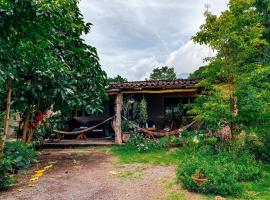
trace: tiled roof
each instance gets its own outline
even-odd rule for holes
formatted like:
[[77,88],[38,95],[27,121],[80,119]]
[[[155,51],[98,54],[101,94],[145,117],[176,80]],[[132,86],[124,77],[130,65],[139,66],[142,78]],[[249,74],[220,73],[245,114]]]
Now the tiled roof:
[[114,83],[110,84],[108,88],[109,91],[116,90],[129,90],[148,89],[169,89],[188,88],[195,88],[197,83],[198,83],[198,80],[182,79],[178,79],[174,81],[165,81],[161,80],[155,81],[138,81],[132,82]]

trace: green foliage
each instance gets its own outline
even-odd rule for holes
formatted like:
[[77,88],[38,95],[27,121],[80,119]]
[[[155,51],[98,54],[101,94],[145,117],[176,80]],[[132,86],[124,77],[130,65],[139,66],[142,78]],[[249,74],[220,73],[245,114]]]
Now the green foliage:
[[141,153],[145,152],[149,152],[159,150],[165,147],[165,145],[164,144],[157,141],[144,138],[145,137],[141,134],[137,133],[132,133],[128,141],[125,145],[125,148],[129,150],[136,151]]
[[[0,1],[1,12],[0,27],[0,70],[1,76],[0,85],[5,85],[8,78],[12,78],[12,106],[14,110],[24,113],[31,111],[43,111],[53,105],[55,110],[61,110],[63,114],[67,113],[72,109],[85,109],[90,113],[96,113],[102,111],[102,102],[106,96],[105,87],[107,83],[105,72],[101,69],[98,56],[95,48],[84,43],[81,34],[87,34],[90,30],[91,23],[85,23],[78,7],[76,0],[57,0],[49,3],[45,1],[26,0],[28,1]],[[6,89],[0,91],[0,97],[4,99]],[[0,105],[0,111],[4,106],[1,100]]]
[[181,104],[179,104],[175,106],[170,106],[165,109],[165,114],[166,118],[170,119],[171,120],[172,120],[178,124],[181,124],[182,120],[182,116],[183,116],[185,111],[185,107],[184,105],[180,103]]
[[122,121],[124,122],[123,127],[125,130],[130,129],[131,125],[130,122],[134,121],[132,122],[138,123],[142,126],[146,126],[145,125],[148,119],[148,110],[147,102],[144,97],[143,97],[141,101],[137,101],[134,99],[130,97],[124,100],[123,107],[123,115],[127,120]]
[[[213,194],[228,195],[240,195],[242,192],[242,182],[246,182],[258,180],[262,176],[262,171],[261,164],[256,161],[253,157],[248,154],[244,152],[237,152],[221,149],[216,150],[210,147],[205,146],[196,149],[196,152],[189,149],[183,150],[184,158],[181,162],[178,167],[177,175],[178,179],[182,182],[185,187],[194,191]],[[196,173],[200,173],[205,175],[206,179],[204,183],[200,185],[191,177]]]
[[129,81],[125,78],[119,75],[117,75],[117,76],[112,78],[108,78],[108,82],[109,84],[114,83],[118,83],[127,82]]
[[122,120],[121,125],[121,130],[126,133],[127,132],[130,130],[130,121],[128,120]]
[[11,162],[9,160],[5,159],[0,159],[0,191],[5,189],[9,187],[10,185],[14,183],[14,178],[13,180],[9,173],[12,169]]
[[[42,143],[45,138],[48,138],[52,135],[50,134],[54,134],[54,131],[52,130],[62,130],[64,129],[64,125],[63,127],[62,123],[66,123],[65,117],[57,115],[55,115],[48,118],[40,124],[39,128],[35,130],[35,132],[33,135],[33,140],[32,142],[34,145],[36,149],[39,145],[40,147]],[[59,121],[61,121],[61,126],[60,124]]]
[[240,80],[237,85],[237,95],[242,98],[238,98],[238,102],[239,114],[238,119],[247,131],[252,128],[254,129],[259,128],[258,130],[265,132],[266,130],[260,129],[265,125],[270,125],[270,108],[269,104],[270,100],[270,66],[261,66],[258,68],[256,67],[255,69],[241,76]]
[[261,160],[265,162],[270,162],[270,133],[269,135],[270,127],[268,126],[266,127],[261,127],[259,130],[255,131],[258,134],[253,133],[253,134],[251,133],[246,137],[245,142],[245,146],[248,151],[256,156],[256,158]]
[[148,107],[147,102],[144,97],[143,98],[140,103],[139,106],[139,110],[138,117],[137,121],[140,125],[145,126],[146,123],[148,119]]
[[32,147],[31,145],[25,146],[24,146],[19,142],[7,142],[5,147],[4,154],[4,159],[9,160],[11,164],[13,172],[14,171],[20,170],[22,169],[26,169],[29,167],[30,163],[34,161],[37,155],[35,151]]
[[122,111],[123,109],[123,116],[129,120],[131,121],[135,121],[138,117],[139,109],[139,102],[134,99],[135,98],[129,97],[127,98],[125,98],[124,101]]
[[11,175],[19,170],[28,168],[31,162],[35,161],[35,159],[37,155],[35,151],[32,147],[31,145],[25,146],[24,146],[19,142],[7,142],[5,146],[4,153],[4,157],[0,159],[0,190],[3,190],[15,182]]
[[175,74],[174,68],[171,68],[167,66],[162,66],[164,67],[158,67],[153,69],[153,71],[150,75],[150,80],[167,80],[169,81],[176,80],[177,76],[176,78],[176,72]]
[[211,130],[217,130],[221,128],[222,124],[222,123],[226,123],[230,122],[232,118],[232,114],[230,111],[230,103],[229,96],[226,94],[227,92],[226,88],[220,87],[216,87],[213,91],[209,92],[208,93],[207,95],[203,95],[197,98],[189,111],[189,113],[194,115],[198,115],[197,118],[199,118],[205,125],[204,129]]
[[[217,84],[219,83],[223,83],[227,81],[226,73],[225,70],[221,69],[222,65],[222,60],[217,58],[214,59],[216,60],[210,59],[209,60],[211,61],[209,65],[200,67],[200,68],[193,73],[191,74],[189,78],[192,79],[207,80],[208,82]],[[202,84],[205,86],[206,83]]]
[[220,124],[225,122],[229,125],[232,131],[233,135],[242,131],[249,131],[249,129],[256,130],[256,127],[270,123],[269,109],[270,93],[269,59],[270,39],[268,34],[270,29],[269,22],[269,0],[262,1],[252,0],[247,1],[237,0],[230,0],[228,9],[219,16],[214,15],[209,12],[205,12],[206,22],[201,26],[201,30],[193,37],[194,42],[207,45],[216,51],[216,57],[206,59],[211,62],[197,71],[190,77],[203,79],[199,85],[206,88],[202,96],[198,98],[193,108],[193,113],[197,114],[206,126],[204,127],[212,130],[216,130],[220,128]]

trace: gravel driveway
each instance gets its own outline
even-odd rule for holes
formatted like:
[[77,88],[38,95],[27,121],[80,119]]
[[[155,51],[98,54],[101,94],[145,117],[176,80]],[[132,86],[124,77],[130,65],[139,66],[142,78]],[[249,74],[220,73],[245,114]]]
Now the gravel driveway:
[[[30,168],[27,175],[19,175],[18,179],[19,183],[11,188],[7,191],[0,194],[0,199],[7,200],[94,200],[143,200],[164,199],[165,191],[163,182],[167,180],[172,179],[175,171],[173,167],[146,165],[137,164],[121,165],[117,164],[116,159],[108,153],[97,148],[90,148],[86,149],[58,149],[42,150],[38,164]],[[35,182],[30,181],[32,175],[38,170],[42,169],[49,165],[53,165]]]

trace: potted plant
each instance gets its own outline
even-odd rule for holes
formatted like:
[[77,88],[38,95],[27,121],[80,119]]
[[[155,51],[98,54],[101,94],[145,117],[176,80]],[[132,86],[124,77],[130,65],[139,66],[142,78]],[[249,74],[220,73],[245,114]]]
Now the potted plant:
[[129,134],[130,128],[130,124],[129,120],[123,120],[121,125],[122,133],[122,138],[123,142],[127,142],[130,136],[130,132]]
[[207,176],[205,174],[199,173],[195,173],[192,175],[192,179],[199,185],[201,185],[207,180]]

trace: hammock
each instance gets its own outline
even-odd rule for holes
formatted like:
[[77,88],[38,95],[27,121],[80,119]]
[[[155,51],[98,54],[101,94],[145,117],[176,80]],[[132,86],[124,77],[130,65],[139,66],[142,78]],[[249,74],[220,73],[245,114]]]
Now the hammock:
[[102,122],[98,124],[91,127],[87,128],[83,130],[70,132],[65,131],[53,130],[54,132],[67,135],[71,135],[82,134],[86,132],[94,130],[94,129],[108,121],[112,119],[113,118],[115,117],[113,116],[111,117],[110,117]]
[[[140,127],[140,126],[134,123],[130,122],[131,124],[139,130],[146,134],[149,138],[152,137],[152,138],[156,137],[171,136],[179,135],[182,132],[186,130],[191,127],[191,126],[197,122],[199,121],[197,120],[192,121],[190,124],[189,124],[178,129],[171,131],[164,132],[160,132],[150,131]],[[128,119],[123,116],[122,117],[126,120]]]

